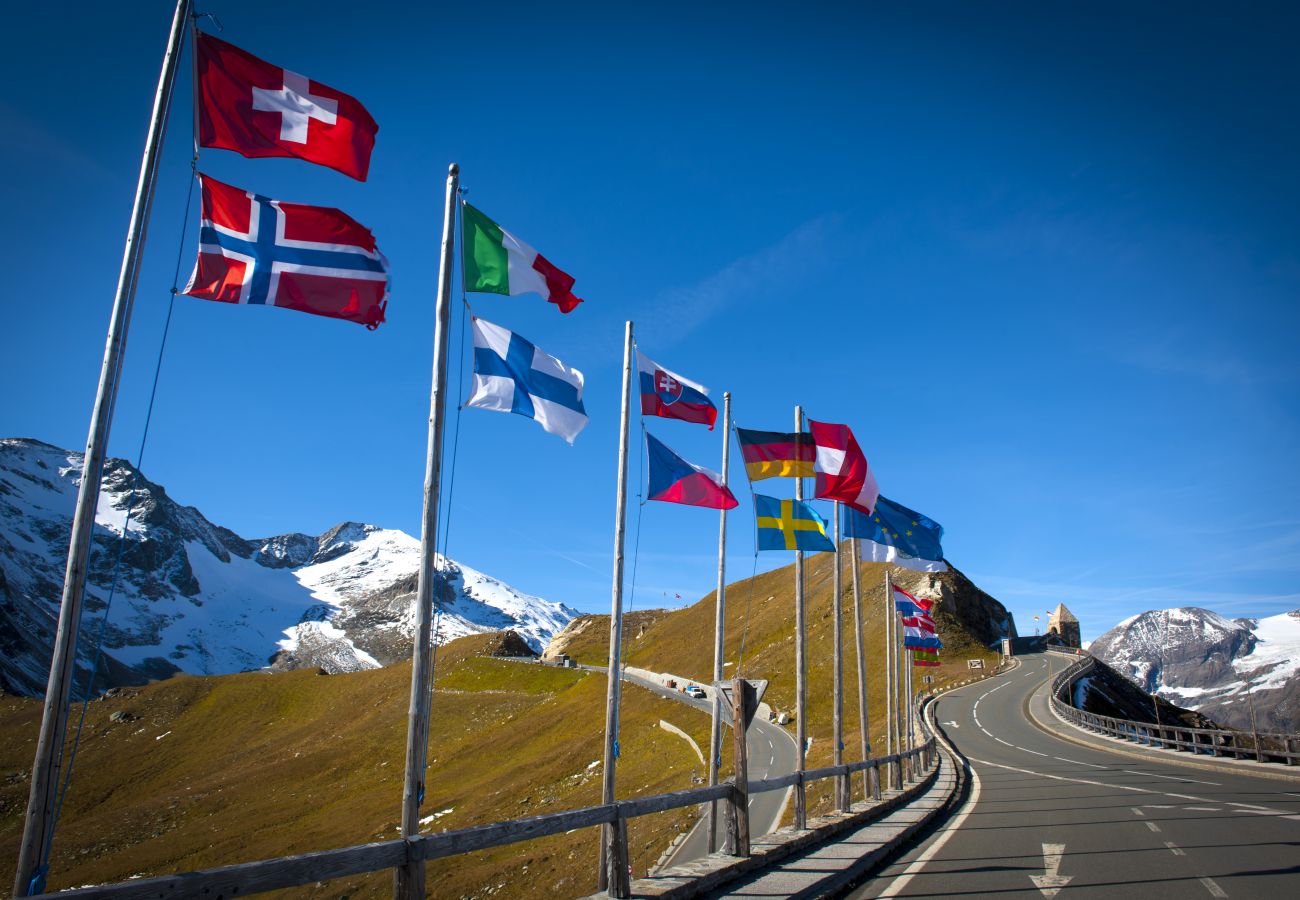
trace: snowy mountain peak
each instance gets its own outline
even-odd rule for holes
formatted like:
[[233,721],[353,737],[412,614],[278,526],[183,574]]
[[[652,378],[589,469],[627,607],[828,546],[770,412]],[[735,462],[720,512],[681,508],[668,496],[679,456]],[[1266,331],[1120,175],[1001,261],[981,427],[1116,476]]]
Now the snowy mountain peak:
[[1261,730],[1300,730],[1300,610],[1269,617],[1231,619],[1197,606],[1148,611],[1128,618],[1092,642],[1090,651],[1148,692],[1154,692],[1176,704],[1195,709],[1222,723],[1250,728],[1249,695]]
[[[112,590],[112,608],[104,633],[104,657],[96,687],[138,682],[175,673],[218,674],[264,667],[270,661],[274,670],[317,665],[333,672],[385,665],[409,657],[414,626],[413,603],[419,571],[419,541],[403,532],[358,522],[343,522],[317,537],[297,532],[249,541],[207,520],[196,508],[181,506],[122,459],[106,462],[90,561],[77,691],[85,684],[92,642]],[[62,585],[72,515],[81,473],[81,455],[26,438],[0,440],[0,687],[36,695],[44,689]],[[568,607],[522,593],[482,573],[438,557],[439,639],[505,628],[515,629],[537,651],[577,613]]]

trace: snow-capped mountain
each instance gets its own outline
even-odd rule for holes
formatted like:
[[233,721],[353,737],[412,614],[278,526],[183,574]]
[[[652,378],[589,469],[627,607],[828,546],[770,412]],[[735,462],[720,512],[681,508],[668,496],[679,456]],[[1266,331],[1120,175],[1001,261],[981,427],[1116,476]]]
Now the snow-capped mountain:
[[1178,705],[1198,711],[1222,724],[1250,729],[1252,700],[1259,730],[1300,732],[1300,610],[1260,619],[1229,619],[1206,609],[1189,607],[1145,612],[1125,620],[1092,642],[1090,651],[1144,689]]
[[[249,541],[207,520],[196,508],[179,505],[122,459],[107,462],[97,510],[79,651],[77,691],[82,692],[116,568],[117,583],[104,633],[98,688],[162,677],[175,673],[220,674],[266,667],[281,669],[315,665],[333,673],[374,667],[409,658],[414,625],[413,607],[419,558],[419,540],[400,531],[348,522],[317,536],[295,533]],[[29,439],[0,439],[0,688],[34,696],[44,691],[57,619],[72,515],[81,475],[82,455]],[[512,628],[538,651],[578,613],[564,605],[530,596],[467,566],[438,557],[445,579],[439,592],[438,636],[442,641],[476,632]]]

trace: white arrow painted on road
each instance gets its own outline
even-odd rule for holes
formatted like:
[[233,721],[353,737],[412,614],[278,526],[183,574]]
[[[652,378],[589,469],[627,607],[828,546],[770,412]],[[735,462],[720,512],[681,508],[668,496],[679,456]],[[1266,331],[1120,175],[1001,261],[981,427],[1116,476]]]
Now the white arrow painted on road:
[[942,723],[941,724],[945,726],[950,726],[954,728],[960,728],[959,724],[955,721],[951,721]]
[[1043,843],[1042,848],[1044,863],[1044,874],[1028,876],[1045,898],[1053,897],[1072,880],[1072,876],[1063,876],[1058,874],[1065,848],[1065,844],[1051,844]]

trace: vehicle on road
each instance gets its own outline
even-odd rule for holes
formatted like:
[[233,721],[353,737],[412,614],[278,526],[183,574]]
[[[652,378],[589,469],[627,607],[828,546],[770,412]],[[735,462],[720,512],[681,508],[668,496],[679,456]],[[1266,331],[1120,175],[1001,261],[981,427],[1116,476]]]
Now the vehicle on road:
[[704,699],[706,696],[706,692],[701,687],[692,684],[686,687],[685,692],[688,696],[697,699]]

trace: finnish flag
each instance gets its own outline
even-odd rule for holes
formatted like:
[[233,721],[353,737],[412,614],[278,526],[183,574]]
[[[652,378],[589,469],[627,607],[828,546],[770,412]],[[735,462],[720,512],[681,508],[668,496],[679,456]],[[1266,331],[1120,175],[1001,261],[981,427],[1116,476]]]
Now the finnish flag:
[[465,406],[518,414],[534,419],[548,432],[561,436],[570,444],[589,421],[582,402],[583,375],[516,334],[502,327],[474,317],[472,321],[474,356],[471,394]]

